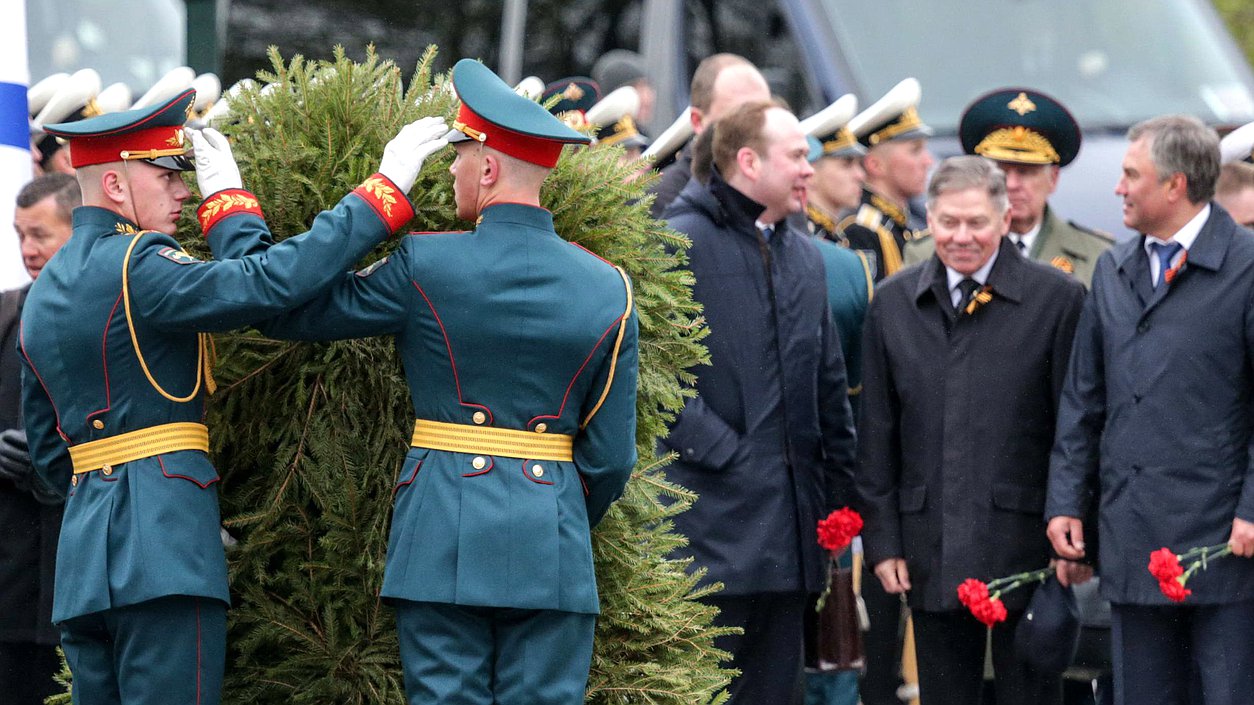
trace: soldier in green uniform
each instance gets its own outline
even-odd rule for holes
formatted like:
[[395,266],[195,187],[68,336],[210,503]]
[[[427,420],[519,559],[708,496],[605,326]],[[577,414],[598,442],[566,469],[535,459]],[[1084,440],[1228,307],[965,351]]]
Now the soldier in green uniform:
[[[839,338],[847,374],[849,400],[855,423],[858,415],[858,399],[861,392],[861,359],[862,325],[872,297],[874,281],[872,268],[865,254],[836,244],[831,215],[858,205],[864,177],[860,160],[865,151],[844,125],[857,107],[853,102],[844,119],[828,125],[807,137],[811,147],[809,160],[815,171],[808,188],[806,211],[809,231],[823,260],[830,314]],[[849,661],[852,656],[863,657],[861,641],[839,653],[824,653],[824,646],[842,643],[841,629],[848,626],[840,619],[843,609],[857,600],[850,583],[832,579],[828,598],[822,613],[815,613],[816,596],[808,600],[805,615],[805,657],[806,705],[855,705],[858,701],[858,663]],[[838,569],[848,574],[854,567],[850,551],[839,558]]]
[[401,355],[416,417],[412,441],[399,473],[382,596],[395,606],[406,689],[410,704],[572,705],[584,702],[598,603],[589,532],[622,491],[634,465],[637,332],[630,282],[620,269],[555,234],[552,214],[539,206],[540,186],[566,145],[590,142],[531,101],[518,95],[481,63],[463,59],[453,68],[453,85],[462,102],[450,137],[459,152],[452,168],[457,216],[476,223],[474,231],[407,236],[387,259],[344,278],[325,295],[260,327],[267,335],[308,340],[392,334]]
[[[1027,88],[1007,88],[992,92],[974,101],[962,115],[959,131],[965,153],[981,155],[994,160],[1005,173],[1011,213],[1009,240],[1026,256],[1049,264],[1074,276],[1088,287],[1099,255],[1114,244],[1113,237],[1063,219],[1048,206],[1047,200],[1057,187],[1060,170],[1077,156],[1081,142],[1081,130],[1066,108],[1048,95]],[[927,260],[935,249],[931,237],[918,239],[907,246],[904,259],[907,265]]]
[[925,228],[922,222],[912,222],[909,210],[909,200],[922,194],[926,188],[927,174],[933,162],[925,141],[933,134],[932,129],[921,121],[916,110],[922,91],[917,80],[907,77],[877,102],[849,121],[848,128],[867,152],[863,159],[866,180],[859,206],[845,214],[836,225],[836,235],[839,241],[853,249],[862,251],[874,264],[876,282],[902,268],[902,249]]
[[[220,698],[225,656],[225,614],[229,599],[215,483],[220,479],[208,457],[208,430],[203,422],[206,395],[214,390],[207,332],[229,330],[268,317],[306,301],[413,216],[405,194],[428,152],[443,145],[444,122],[436,119],[406,127],[390,144],[379,173],[316,219],[310,231],[237,259],[203,262],[185,253],[173,236],[189,192],[179,172],[192,168],[183,126],[196,94],[191,89],[157,106],[44,127],[69,142],[70,158],[83,192],[83,206],[74,210],[72,238],[47,264],[31,288],[22,316],[23,406],[31,458],[43,484],[66,499],[57,558],[53,615],[73,677],[75,705],[217,704]],[[244,189],[226,140],[217,132],[192,133],[201,191],[209,195],[197,212],[212,251],[241,251],[270,240],[256,198]]]

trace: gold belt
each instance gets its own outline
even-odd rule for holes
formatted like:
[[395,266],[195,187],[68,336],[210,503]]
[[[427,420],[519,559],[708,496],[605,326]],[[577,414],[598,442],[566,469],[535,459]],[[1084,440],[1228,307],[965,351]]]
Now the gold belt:
[[68,447],[76,475],[166,453],[189,450],[197,450],[208,453],[209,448],[207,427],[201,423],[179,422],[149,427],[111,437],[83,443]]
[[436,450],[537,460],[572,461],[573,436],[560,434],[546,434],[538,432],[421,420],[416,420],[410,446]]

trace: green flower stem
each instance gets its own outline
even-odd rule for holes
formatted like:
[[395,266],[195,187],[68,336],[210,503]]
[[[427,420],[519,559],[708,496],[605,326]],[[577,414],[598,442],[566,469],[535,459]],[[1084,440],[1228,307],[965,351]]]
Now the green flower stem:
[[1055,568],[1047,566],[1041,569],[1021,573],[991,581],[987,584],[991,599],[995,599],[1024,585],[1034,582],[1042,582],[1055,573]]
[[1181,585],[1185,585],[1190,578],[1200,569],[1207,570],[1209,560],[1217,559],[1232,553],[1230,544],[1219,544],[1219,545],[1195,548],[1178,557],[1182,562],[1188,559],[1193,559],[1193,563],[1178,579]]

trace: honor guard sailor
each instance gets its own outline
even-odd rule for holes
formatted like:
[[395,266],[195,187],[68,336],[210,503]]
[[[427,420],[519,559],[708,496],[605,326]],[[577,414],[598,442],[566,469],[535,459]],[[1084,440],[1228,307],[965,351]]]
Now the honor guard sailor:
[[[196,95],[190,89],[153,107],[43,127],[48,133],[69,141],[69,157],[82,189],[84,205],[73,212],[73,234],[32,286],[23,311],[19,340],[23,364],[23,406],[31,458],[41,480],[51,491],[68,495],[58,550],[52,620],[59,625],[77,705],[197,703],[215,705],[220,699],[225,653],[225,613],[229,599],[215,484],[220,479],[208,456],[208,430],[204,424],[205,397],[214,390],[208,333],[244,326],[304,302],[413,216],[408,200],[384,204],[376,194],[413,181],[418,167],[385,157],[380,173],[317,218],[310,231],[239,259],[203,262],[185,253],[173,236],[189,192],[179,172],[193,168],[186,137],[192,136],[201,192],[210,195],[197,212],[210,248],[219,254],[269,237],[255,196],[244,190],[226,139],[211,129],[204,134],[185,132],[184,122]],[[409,155],[442,146],[443,121],[408,126],[393,142]]]
[[[1026,88],[1004,88],[976,99],[964,112],[960,122],[959,134],[965,152],[993,159],[1005,174],[1011,214],[1009,238],[1022,254],[1066,272],[1088,286],[1099,256],[1115,243],[1111,236],[1063,219],[1046,202],[1057,186],[1060,170],[1074,160],[1080,150],[1081,134],[1079,126],[1064,106],[1048,95]],[[905,263],[909,265],[929,259],[935,247],[931,236],[917,239],[906,245]]]
[[927,148],[927,139],[934,131],[922,122],[917,112],[921,89],[916,78],[907,78],[895,86],[884,97],[849,121],[848,128],[867,151],[863,161],[866,177],[860,205],[837,222],[837,237],[850,248],[864,252],[875,264],[876,282],[902,268],[902,250],[906,242],[920,235],[922,223],[911,223],[909,200],[924,194],[928,170],[934,162]]
[[552,214],[539,206],[540,186],[566,145],[590,141],[511,88],[479,62],[462,59],[452,70],[453,85],[462,103],[449,138],[458,151],[451,170],[458,217],[475,222],[474,231],[411,235],[381,264],[342,278],[327,294],[261,327],[270,336],[307,340],[392,334],[402,359],[416,417],[411,444],[396,481],[395,502],[382,595],[396,610],[405,685],[409,703],[572,705],[584,702],[598,603],[589,533],[622,491],[636,460],[635,423],[637,328],[630,283],[622,270],[555,234]]

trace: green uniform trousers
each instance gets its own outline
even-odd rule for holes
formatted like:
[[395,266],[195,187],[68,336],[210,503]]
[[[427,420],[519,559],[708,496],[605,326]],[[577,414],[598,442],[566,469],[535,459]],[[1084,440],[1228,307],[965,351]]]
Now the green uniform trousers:
[[596,614],[542,610],[465,606],[451,604],[394,600],[408,705],[582,705],[591,661]]
[[62,647],[73,676],[73,705],[216,705],[220,702],[225,662],[226,604],[216,599],[190,596],[170,596],[72,618],[61,623]]

